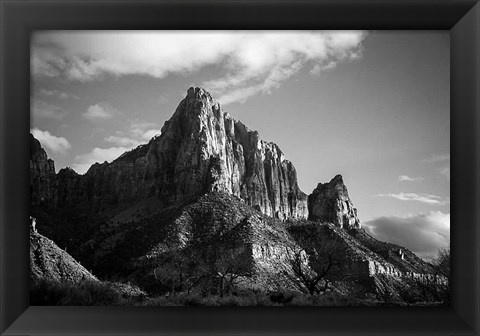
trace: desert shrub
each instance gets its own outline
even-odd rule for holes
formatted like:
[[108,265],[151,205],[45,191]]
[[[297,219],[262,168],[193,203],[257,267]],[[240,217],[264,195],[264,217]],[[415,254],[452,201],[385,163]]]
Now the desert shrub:
[[[144,299],[142,295],[130,295],[126,292],[118,289],[118,285],[110,283],[86,280],[73,284],[49,280],[43,280],[31,287],[30,292],[30,297],[31,305],[46,305],[51,306],[56,305],[79,306],[125,305],[132,305]],[[121,287],[124,288],[126,284]]]
[[59,284],[47,281],[41,281],[30,288],[30,305],[61,305],[62,298],[65,297],[68,290],[67,286],[64,284]]
[[203,296],[197,293],[176,293],[159,296],[147,300],[141,305],[150,306],[263,306],[280,305],[271,302],[266,294],[253,295],[255,293],[248,291],[244,291],[240,293],[221,296],[222,295],[213,295]]
[[258,303],[252,296],[246,295],[246,293],[242,294],[244,295],[232,295],[232,294],[225,296],[215,296],[216,300],[217,301],[219,306],[253,306],[258,305]]
[[183,296],[183,302],[185,306],[199,306],[204,305],[203,302],[203,300],[201,296],[195,293],[191,293]]
[[220,306],[241,306],[250,305],[250,303],[247,297],[242,297],[231,295],[228,295],[224,296],[214,296],[205,301]]
[[269,295],[266,293],[255,290],[247,290],[240,293],[241,297],[242,296],[248,297],[249,301],[250,302],[252,306],[266,306],[279,305],[277,304],[272,302],[270,299]]
[[300,306],[367,306],[372,305],[366,300],[362,300],[354,297],[342,295],[338,293],[334,292],[328,293],[311,295],[302,293],[298,293],[293,296],[290,302],[285,303],[285,305]]
[[188,293],[184,292],[182,293],[170,293],[150,298],[142,303],[141,305],[146,306],[197,306],[206,305],[204,302],[204,298],[200,295],[196,293]]
[[281,292],[272,292],[274,293],[270,293],[269,297],[271,302],[276,303],[282,304],[286,304],[290,303],[293,299],[294,298],[294,294],[293,293]]
[[150,298],[142,303],[141,305],[144,306],[180,306],[184,305],[173,296],[168,296],[162,295],[164,296],[158,296],[151,298]]
[[148,300],[143,304],[150,306],[233,306],[371,306],[384,304],[384,302],[363,300],[341,295],[337,293],[332,293],[313,295],[296,292],[286,291],[278,291],[270,293],[263,293],[247,290],[241,290],[224,296],[218,295],[212,295],[202,296],[198,294],[190,293],[177,293],[159,296]]

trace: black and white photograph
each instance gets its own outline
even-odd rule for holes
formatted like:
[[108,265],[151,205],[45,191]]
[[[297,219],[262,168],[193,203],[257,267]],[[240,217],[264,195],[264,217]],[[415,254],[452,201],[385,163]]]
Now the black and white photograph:
[[178,31],[36,30],[30,40],[30,301],[33,306],[419,306],[450,306],[450,37],[449,31],[343,31],[261,31]]

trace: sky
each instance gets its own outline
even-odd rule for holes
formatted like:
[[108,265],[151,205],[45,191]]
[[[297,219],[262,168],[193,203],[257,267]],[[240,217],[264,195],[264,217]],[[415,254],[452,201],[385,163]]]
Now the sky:
[[195,31],[37,31],[31,38],[31,132],[42,144],[58,170],[68,166],[83,174],[95,162],[111,161],[126,151],[150,140],[170,117],[190,86],[201,86],[215,96],[225,111],[259,133],[262,139],[277,143],[286,156],[296,167],[300,188],[309,195],[318,183],[327,182],[337,174],[342,174],[363,226],[377,238],[406,246],[423,258],[431,259],[439,248],[449,248],[450,234],[450,58],[450,44],[448,31]]

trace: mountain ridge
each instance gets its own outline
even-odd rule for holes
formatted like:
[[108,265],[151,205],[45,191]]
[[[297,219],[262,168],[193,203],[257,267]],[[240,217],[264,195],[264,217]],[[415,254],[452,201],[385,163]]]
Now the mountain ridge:
[[[87,265],[101,277],[124,276],[153,294],[170,287],[185,290],[195,282],[198,291],[224,291],[227,286],[246,289],[256,287],[264,291],[287,288],[312,294],[349,288],[345,282],[354,283],[356,289],[373,296],[382,287],[394,291],[397,299],[402,301],[401,287],[416,288],[415,281],[429,279],[423,275],[433,273],[431,266],[403,247],[377,241],[363,230],[341,175],[337,175],[327,183],[319,183],[308,197],[299,189],[295,168],[275,143],[261,140],[259,134],[222,111],[219,103],[202,88],[190,88],[170,119],[165,122],[160,135],[153,138],[147,143],[123,154],[111,162],[94,163],[83,176],[68,168],[61,169],[55,176],[53,161],[49,159],[38,141],[31,136],[31,213],[38,218],[39,228],[63,246],[67,246],[73,257]],[[179,278],[189,282],[178,287],[178,279],[165,278],[165,273],[180,273]],[[198,278],[210,280],[199,286]],[[183,269],[183,265],[190,265],[192,269]],[[298,278],[311,279],[303,283]]]
[[[85,174],[76,176],[63,173],[59,175],[59,185],[75,184],[77,192],[70,194],[60,193],[57,204],[61,207],[68,207],[80,203],[87,202],[98,211],[105,205],[126,203],[153,196],[161,198],[167,203],[179,203],[207,191],[225,191],[241,198],[264,213],[281,219],[308,218],[307,197],[298,186],[295,167],[290,161],[284,159],[283,153],[275,143],[261,140],[257,132],[249,129],[242,123],[233,119],[226,113],[222,112],[219,103],[208,93],[200,88],[190,88],[173,115],[164,125],[160,136],[155,137],[146,144],[125,153],[110,163],[97,163],[91,166]],[[77,193],[79,189],[84,191],[83,194]]]

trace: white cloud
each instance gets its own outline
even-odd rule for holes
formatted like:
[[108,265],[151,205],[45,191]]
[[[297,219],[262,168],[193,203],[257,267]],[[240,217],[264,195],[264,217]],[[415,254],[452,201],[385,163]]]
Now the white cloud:
[[324,65],[317,64],[312,68],[313,69],[309,72],[314,75],[318,75],[322,72],[328,70],[336,68],[337,64],[335,61],[330,61],[330,62]]
[[205,87],[221,95],[219,100],[223,105],[235,102],[242,102],[252,95],[259,93],[270,93],[272,89],[278,88],[282,82],[289,78],[305,66],[313,66],[311,73],[318,74],[324,70],[334,68],[341,61],[357,58],[361,48],[361,43],[366,35],[362,32],[343,32],[269,32],[258,34],[251,34],[228,61],[230,72],[222,78],[211,80],[204,83]]
[[101,148],[95,147],[91,152],[74,157],[74,163],[72,164],[72,168],[79,173],[84,174],[95,162],[102,163],[106,161],[110,162],[117,158],[129,149],[125,147],[119,147]]
[[72,147],[69,142],[66,138],[62,137],[58,137],[51,134],[47,131],[43,131],[38,129],[39,128],[35,128],[30,130],[30,131],[35,138],[40,141],[43,147],[55,153],[64,154]]
[[428,260],[435,257],[439,249],[449,248],[450,244],[450,214],[436,211],[423,214],[419,214],[407,217],[381,217],[365,223],[363,223],[363,227],[373,236],[379,240],[386,241],[406,247],[421,257]]
[[153,123],[137,123],[131,125],[128,131],[129,136],[123,136],[124,132],[118,132],[119,136],[109,136],[104,138],[104,140],[115,145],[125,147],[132,148],[136,147],[141,144],[150,141],[154,136],[162,134],[160,129],[150,129],[147,127],[152,127]]
[[398,193],[396,194],[392,193],[387,194],[377,194],[374,196],[383,197],[388,197],[397,199],[403,201],[415,201],[425,203],[432,205],[444,205],[449,203],[449,199],[444,199],[439,196],[421,193]]
[[160,78],[164,77],[171,73],[189,73],[209,65],[221,66],[226,73],[218,78],[210,79],[203,83],[206,89],[220,96],[219,100],[223,105],[237,101],[243,101],[256,93],[268,93],[304,67],[310,67],[311,73],[318,74],[323,70],[335,68],[339,62],[358,59],[362,51],[362,42],[366,36],[366,32],[354,31],[261,31],[257,32],[207,31],[165,31],[161,32],[147,31],[114,32],[110,31],[48,31],[34,34],[31,58],[32,73],[36,76],[56,77],[61,76],[71,80],[86,81],[95,80],[107,75],[121,76],[131,74],[142,74]]
[[34,118],[43,118],[59,120],[62,119],[63,115],[61,109],[57,106],[52,105],[42,100],[34,98],[36,99],[31,99],[31,113]]
[[[224,105],[225,105],[235,102],[245,102],[249,97],[259,93],[270,93],[272,89],[278,88],[282,82],[290,77],[299,70],[301,66],[299,62],[292,64],[288,67],[277,66],[269,71],[263,79],[262,77],[260,81],[240,78],[233,78],[229,81],[222,80],[218,81],[211,81],[204,84],[207,88],[214,87],[213,92],[217,92],[222,93],[218,100]],[[241,85],[247,85],[243,87],[236,87]],[[246,83],[241,83],[245,81]]]
[[114,145],[114,147],[102,148],[97,147],[88,153],[80,155],[74,158],[74,163],[71,167],[83,175],[95,162],[103,163],[104,161],[110,162],[124,153],[135,148],[143,143],[147,143],[153,137],[161,134],[161,130],[153,128],[156,124],[148,122],[129,120],[130,126],[127,132],[129,136],[124,136],[124,132],[117,132],[116,135],[109,136],[104,138],[105,141]]
[[161,130],[154,127],[158,126],[154,123],[146,122],[135,120],[137,121],[130,121],[131,123],[128,131],[131,137],[139,141],[144,142],[148,141],[156,135],[161,135]]
[[437,165],[441,167],[437,169],[437,173],[438,172],[443,175],[449,180],[450,180],[450,154],[435,154],[424,160],[422,161],[424,162]]
[[418,182],[423,180],[423,178],[421,177],[410,177],[406,175],[402,175],[398,177],[398,180],[401,182]]
[[41,88],[40,93],[46,96],[56,97],[62,99],[79,99],[79,97],[73,94],[71,94],[57,90],[52,90],[42,89]]
[[450,154],[435,154],[425,159],[424,158],[423,162],[430,163],[449,162],[450,160]]
[[148,129],[150,130],[146,130],[142,137],[143,139],[148,140],[149,140],[154,137],[161,134],[161,130],[159,129]]
[[140,145],[140,141],[126,137],[114,136],[108,136],[110,137],[105,137],[104,140],[115,145],[125,147],[135,147],[139,145]]
[[103,104],[96,104],[88,107],[87,111],[83,114],[84,117],[92,122],[101,119],[108,119],[112,117],[114,113],[112,108],[107,105]]

